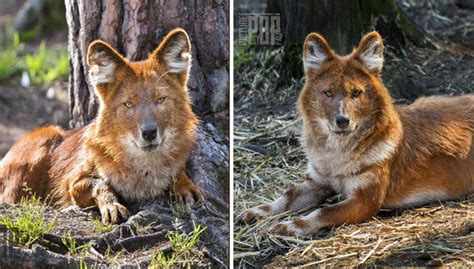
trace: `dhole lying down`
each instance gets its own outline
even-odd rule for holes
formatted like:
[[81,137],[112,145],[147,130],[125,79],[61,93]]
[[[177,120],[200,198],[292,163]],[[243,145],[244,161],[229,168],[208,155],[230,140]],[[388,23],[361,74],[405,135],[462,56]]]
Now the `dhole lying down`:
[[377,32],[372,32],[363,37],[358,47],[349,55],[343,57],[335,54],[322,36],[313,32],[307,36],[304,46],[304,63],[306,82],[298,101],[299,112],[303,120],[302,143],[308,162],[307,176],[304,182],[292,188],[274,202],[246,210],[239,216],[238,223],[250,223],[256,220],[290,210],[295,211],[318,204],[336,193],[342,194],[344,201],[314,211],[306,216],[287,222],[280,223],[271,228],[273,232],[289,235],[304,235],[315,234],[321,229],[343,224],[361,222],[375,216],[381,208],[394,208],[415,206],[436,201],[460,198],[474,191],[474,94],[458,97],[432,97],[422,98],[408,106],[393,106],[391,98],[380,77],[383,64],[383,40]]
[[185,31],[181,29],[175,29],[168,34],[156,50],[152,52],[147,60],[139,62],[129,62],[105,42],[95,41],[89,46],[87,60],[89,71],[89,79],[101,101],[98,116],[94,121],[84,127],[66,131],[56,126],[43,127],[32,131],[16,142],[0,163],[0,202],[16,203],[26,194],[25,186],[38,195],[62,206],[75,205],[82,207],[98,206],[104,223],[115,223],[128,219],[129,211],[121,203],[151,199],[161,194],[167,189],[172,189],[180,200],[191,203],[202,195],[200,189],[189,180],[184,169],[185,163],[193,147],[197,119],[191,108],[190,99],[187,92],[187,83],[191,60],[191,49],[189,39]]

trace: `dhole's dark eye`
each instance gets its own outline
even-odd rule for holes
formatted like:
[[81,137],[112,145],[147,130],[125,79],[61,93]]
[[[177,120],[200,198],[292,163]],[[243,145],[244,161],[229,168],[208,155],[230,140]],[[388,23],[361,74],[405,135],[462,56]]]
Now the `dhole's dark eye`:
[[159,104],[163,103],[166,99],[166,97],[162,97],[160,98],[155,102],[158,104]]
[[129,102],[125,102],[124,105],[126,108],[133,108],[134,104],[132,102],[128,101]]
[[360,96],[361,92],[362,91],[355,89],[357,90],[353,90],[351,97],[354,98],[356,98]]
[[333,96],[333,92],[329,90],[325,91],[324,94],[328,97],[332,97]]

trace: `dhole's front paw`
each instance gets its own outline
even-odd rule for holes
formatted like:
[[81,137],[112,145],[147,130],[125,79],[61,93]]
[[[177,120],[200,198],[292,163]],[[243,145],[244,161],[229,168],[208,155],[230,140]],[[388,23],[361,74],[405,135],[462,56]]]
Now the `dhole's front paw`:
[[199,200],[204,198],[204,194],[200,188],[192,182],[188,181],[184,184],[176,184],[174,190],[175,195],[178,201],[184,203],[188,205],[193,205],[197,199],[198,200]]
[[280,235],[289,236],[303,236],[311,234],[309,230],[309,224],[302,220],[295,220],[293,221],[287,221],[276,224],[272,226],[269,230],[271,233],[275,233]]
[[101,213],[102,223],[107,224],[111,223],[112,224],[117,224],[117,223],[126,221],[129,217],[130,213],[126,207],[117,202],[110,202],[112,203],[107,203],[99,207],[100,213]]
[[262,219],[267,216],[268,216],[268,211],[261,209],[267,206],[263,205],[262,206],[251,208],[244,211],[241,214],[237,219],[236,224],[239,225],[252,224]]
[[295,231],[292,228],[291,223],[285,222],[281,222],[283,223],[278,223],[272,226],[269,230],[269,232],[274,233],[281,235],[288,236],[293,236],[295,235]]

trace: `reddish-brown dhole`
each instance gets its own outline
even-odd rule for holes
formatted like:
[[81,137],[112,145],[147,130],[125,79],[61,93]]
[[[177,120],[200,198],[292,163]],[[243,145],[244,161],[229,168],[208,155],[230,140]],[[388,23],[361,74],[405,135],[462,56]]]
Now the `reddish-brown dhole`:
[[197,119],[191,108],[190,100],[187,90],[187,84],[191,60],[191,46],[186,32],[181,29],[175,29],[168,34],[156,50],[152,52],[147,60],[139,62],[130,62],[105,42],[97,40],[89,46],[87,60],[89,71],[89,79],[100,101],[98,116],[94,121],[84,127],[66,131],[56,126],[43,127],[32,131],[16,142],[0,163],[0,202],[17,203],[25,194],[25,186],[38,195],[62,206],[77,205],[81,207],[98,206],[104,223],[116,223],[129,217],[129,212],[122,202],[142,201],[153,198],[172,188],[179,199],[188,203],[193,203],[194,199],[202,196],[201,190],[187,178],[184,168],[185,163],[195,143],[194,134],[196,129]]
[[256,220],[290,210],[295,211],[318,204],[336,193],[342,194],[344,200],[336,204],[317,209],[306,216],[277,224],[270,229],[277,233],[291,235],[304,235],[315,234],[321,229],[343,224],[361,222],[375,216],[381,208],[394,208],[414,206],[437,201],[460,198],[474,191],[474,94],[460,97],[432,97],[422,98],[410,105],[394,106],[388,91],[383,84],[380,75],[383,65],[383,40],[377,32],[372,32],[363,37],[359,45],[349,56],[337,56],[323,37],[315,33],[308,34],[304,44],[304,63],[306,82],[298,101],[299,112],[303,120],[302,143],[308,162],[308,171],[304,182],[292,188],[274,202],[246,210],[239,217],[238,223],[250,223]]

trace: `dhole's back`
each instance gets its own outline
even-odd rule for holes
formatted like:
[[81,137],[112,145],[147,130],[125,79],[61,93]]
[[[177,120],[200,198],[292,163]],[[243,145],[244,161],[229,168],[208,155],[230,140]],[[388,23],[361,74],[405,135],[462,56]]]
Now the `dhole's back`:
[[51,157],[50,152],[63,141],[64,131],[60,128],[55,126],[51,126],[34,130],[23,137],[16,143],[13,146],[0,163],[0,203],[17,203],[28,188],[42,198],[47,193],[49,173],[48,172],[51,167]]

